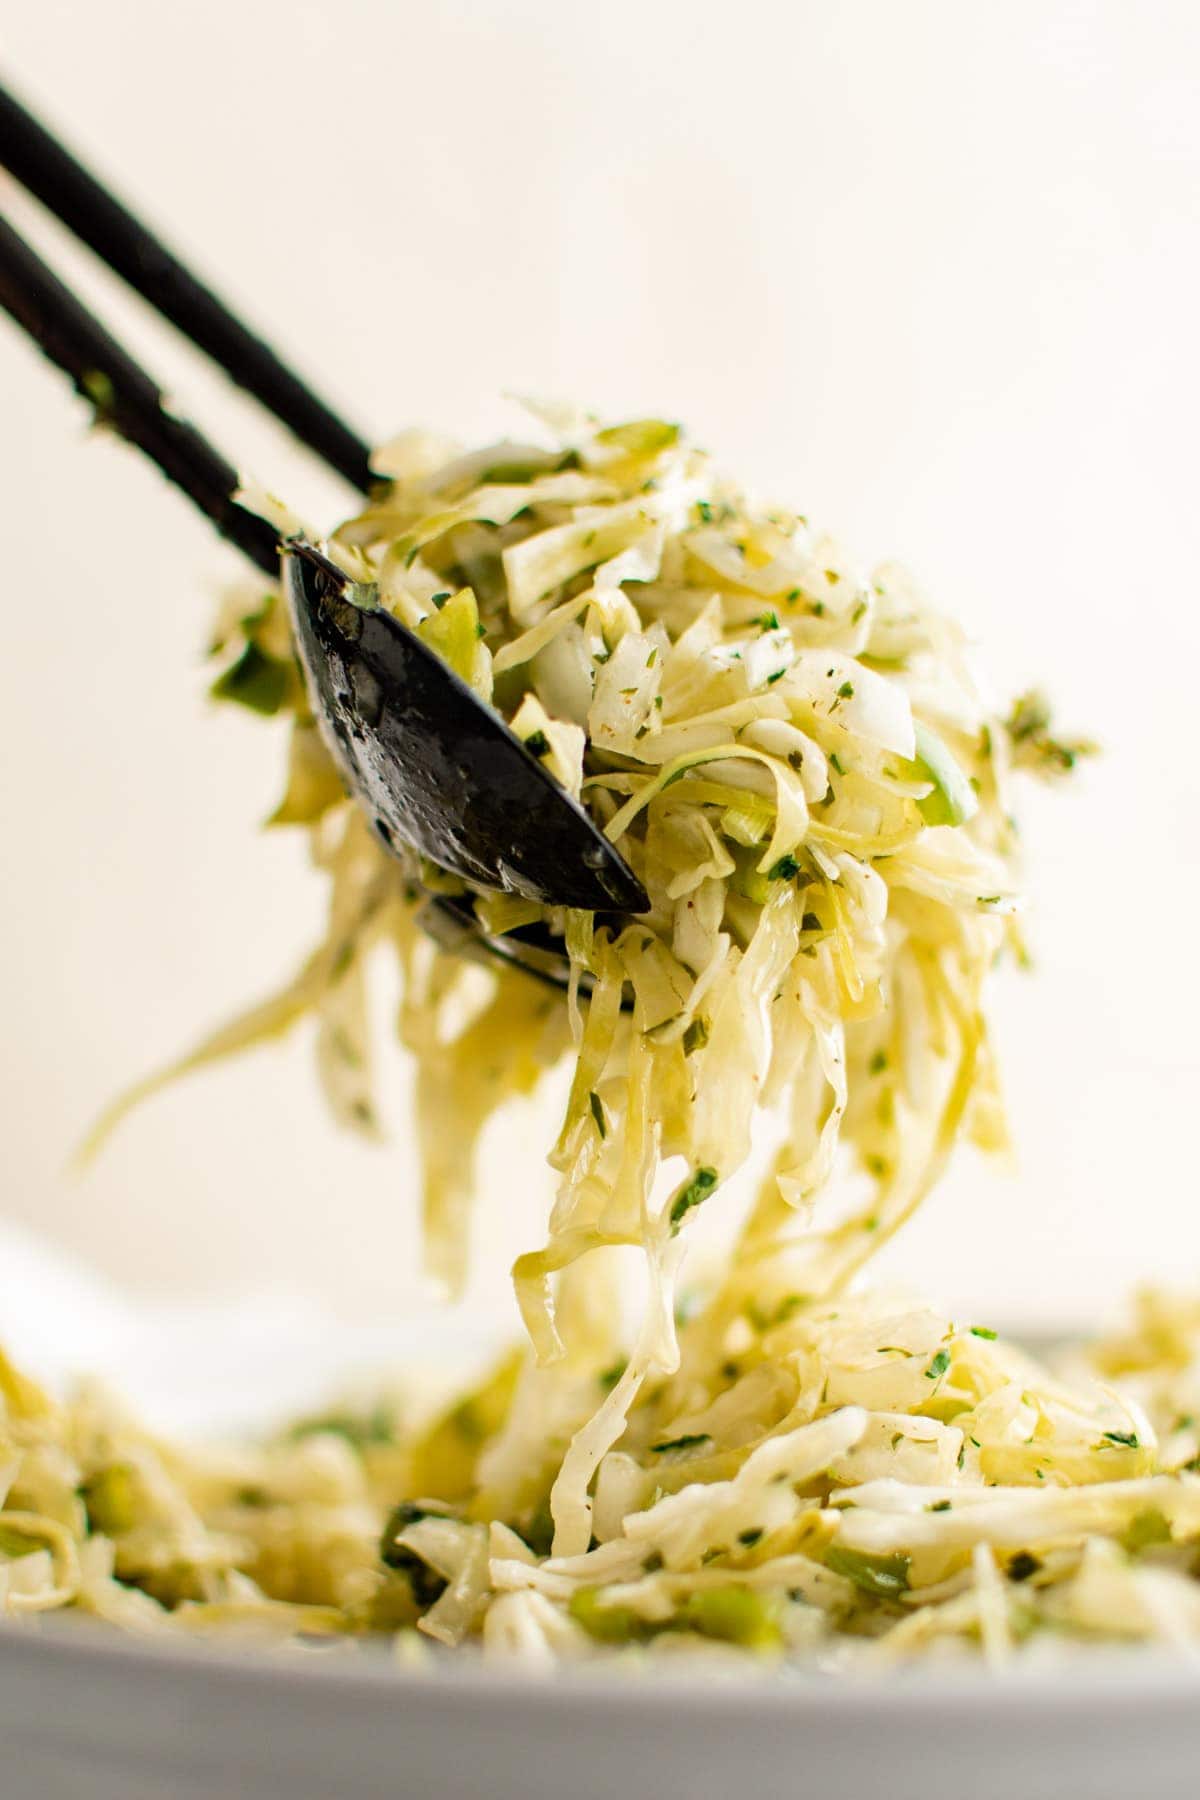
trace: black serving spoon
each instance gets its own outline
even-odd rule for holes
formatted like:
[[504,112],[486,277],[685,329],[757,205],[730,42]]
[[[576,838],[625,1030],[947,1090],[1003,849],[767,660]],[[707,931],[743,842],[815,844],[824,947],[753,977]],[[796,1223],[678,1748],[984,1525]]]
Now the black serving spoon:
[[[449,872],[481,887],[512,891],[546,904],[593,910],[646,911],[649,898],[624,859],[514,733],[416,634],[385,611],[317,547],[295,539],[281,545],[275,528],[238,501],[238,471],[198,431],[167,406],[156,383],[0,215],[0,304],[96,408],[98,416],[147,455],[262,572],[278,576],[282,549],[285,592],[313,707],[350,791],[368,813],[382,842],[397,854],[405,844]],[[0,86],[0,161],[30,192],[329,466],[366,493],[374,487],[366,444],[14,99]],[[549,952],[529,971],[560,982],[565,959]],[[480,939],[488,950],[502,940]]]
[[444,869],[476,885],[506,889],[551,906],[642,911],[649,903],[635,877],[585,813],[522,743],[424,641],[380,607],[364,607],[342,570],[311,545],[292,540],[285,555],[285,582],[295,639],[325,733],[344,777],[389,849],[401,838]]

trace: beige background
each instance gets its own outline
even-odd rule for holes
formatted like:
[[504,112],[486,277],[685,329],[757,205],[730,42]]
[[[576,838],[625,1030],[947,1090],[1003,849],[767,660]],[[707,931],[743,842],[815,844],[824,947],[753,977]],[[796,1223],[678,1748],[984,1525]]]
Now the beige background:
[[[732,467],[797,502],[871,555],[899,553],[984,642],[1002,685],[1047,677],[1067,719],[1105,739],[1109,755],[1077,787],[1030,806],[1037,978],[1008,977],[998,1005],[1022,1169],[1018,1182],[965,1162],[892,1255],[892,1266],[979,1313],[1104,1306],[1138,1273],[1197,1277],[1194,1145],[1198,1064],[1197,516],[1200,13],[1193,4],[764,3],[490,0],[455,5],[41,0],[9,9],[0,44],[8,74],[379,436],[415,420],[472,432],[499,424],[502,389],[578,395],[614,413],[655,408],[686,417]],[[196,1081],[141,1114],[84,1183],[63,1177],[68,1146],[109,1093],[288,970],[316,921],[321,897],[295,841],[256,833],[280,780],[275,731],[207,708],[201,659],[213,590],[237,565],[133,455],[85,435],[81,409],[5,323],[0,328],[5,876],[0,892],[4,1207],[139,1291],[186,1293],[317,1286],[360,1320],[399,1305],[416,1283],[403,1079],[391,1082],[392,1147],[376,1152],[339,1139],[320,1113],[303,1040]],[[51,231],[40,232],[211,428],[272,486],[323,518],[344,499]],[[539,1119],[527,1111],[489,1149],[485,1240],[497,1258],[537,1229]]]

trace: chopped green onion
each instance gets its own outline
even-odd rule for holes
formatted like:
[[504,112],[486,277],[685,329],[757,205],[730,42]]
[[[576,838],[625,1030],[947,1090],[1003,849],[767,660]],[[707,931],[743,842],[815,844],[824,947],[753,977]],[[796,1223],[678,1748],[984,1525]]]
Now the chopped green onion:
[[909,1589],[910,1558],[903,1554],[875,1555],[835,1544],[825,1555],[826,1567],[848,1579],[863,1591],[881,1599],[894,1599]]

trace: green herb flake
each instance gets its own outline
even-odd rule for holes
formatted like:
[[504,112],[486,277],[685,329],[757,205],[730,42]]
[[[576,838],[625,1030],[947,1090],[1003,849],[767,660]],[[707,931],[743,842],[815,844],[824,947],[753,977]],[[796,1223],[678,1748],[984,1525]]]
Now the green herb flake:
[[753,622],[764,632],[775,630],[779,629],[779,621],[777,613],[772,610],[759,615]]
[[948,1499],[944,1499],[929,1504],[926,1510],[931,1513],[937,1514],[949,1512],[952,1508],[952,1502]]
[[673,1233],[677,1231],[688,1212],[700,1206],[718,1184],[719,1177],[717,1171],[711,1167],[701,1166],[681,1189],[676,1196],[670,1208],[669,1218]]
[[997,1339],[998,1334],[996,1330],[990,1328],[975,1326],[970,1326],[970,1334],[978,1338],[989,1341],[993,1341]]
[[701,1016],[693,1019],[683,1033],[683,1047],[685,1055],[690,1055],[707,1045],[710,1035],[710,1026],[707,1018]]
[[868,1065],[868,1071],[870,1075],[877,1076],[885,1072],[888,1066],[888,1060],[887,1053],[881,1049],[873,1054]]
[[1140,1448],[1139,1439],[1136,1433],[1125,1433],[1114,1431],[1106,1431],[1101,1434],[1103,1442],[1118,1448],[1136,1449]]
[[544,731],[539,729],[530,734],[524,741],[525,748],[536,757],[541,758],[548,754],[551,747],[547,736]]
[[393,1508],[389,1515],[380,1539],[379,1552],[381,1562],[389,1569],[406,1577],[415,1603],[422,1610],[433,1604],[445,1590],[447,1582],[414,1552],[396,1541],[408,1528],[425,1518],[454,1516],[445,1509],[424,1506],[412,1501],[403,1501]]
[[752,1548],[760,1542],[764,1534],[763,1527],[753,1527],[738,1533],[738,1544],[746,1548]]
[[607,1135],[607,1124],[602,1103],[597,1093],[593,1089],[589,1096],[590,1109],[601,1139],[605,1139]]
[[86,396],[92,403],[96,411],[97,417],[101,419],[112,412],[115,400],[115,388],[110,378],[105,372],[98,370],[86,370],[79,379],[79,383]]
[[801,864],[790,854],[785,854],[772,865],[768,872],[768,880],[791,880],[801,873]]
[[924,1372],[927,1379],[934,1381],[939,1381],[949,1368],[951,1360],[950,1350],[943,1348],[937,1352]]
[[828,762],[838,775],[844,777],[846,773],[846,769],[837,752],[831,752],[828,757]]
[[711,1444],[712,1440],[706,1432],[696,1434],[684,1434],[676,1438],[662,1441],[651,1446],[652,1453],[658,1455],[695,1449],[701,1446]]
[[619,1359],[607,1369],[601,1372],[597,1378],[599,1385],[604,1392],[610,1392],[617,1384],[625,1372],[627,1365],[626,1359]]
[[1043,1565],[1039,1558],[1027,1551],[1019,1551],[1010,1558],[1007,1567],[1008,1578],[1015,1583],[1025,1582],[1040,1571]]
[[836,692],[836,696],[839,700],[852,698],[854,694],[854,687],[852,681],[846,680],[841,683]]
[[440,610],[452,596],[450,590],[434,593],[431,597],[431,604],[435,609]]
[[1061,740],[1051,734],[1051,711],[1045,696],[1035,690],[1018,697],[1004,725],[1013,746],[1014,761],[1045,775],[1061,775],[1071,772],[1081,758],[1096,754],[1097,745],[1088,740]]
[[707,501],[699,499],[696,503],[696,509],[700,520],[704,523],[711,523],[713,515],[713,510],[711,504]]

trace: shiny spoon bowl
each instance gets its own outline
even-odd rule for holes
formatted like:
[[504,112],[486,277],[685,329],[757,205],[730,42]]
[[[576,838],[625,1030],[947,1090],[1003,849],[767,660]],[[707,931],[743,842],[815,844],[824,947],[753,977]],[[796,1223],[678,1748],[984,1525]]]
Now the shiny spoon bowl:
[[[649,901],[632,871],[587,815],[504,723],[432,650],[310,544],[280,544],[275,527],[243,504],[238,468],[167,401],[155,380],[7,221],[0,216],[0,307],[68,377],[105,425],[134,445],[267,577],[277,578],[283,551],[285,587],[313,706],[351,795],[365,807],[381,841],[399,855],[411,849],[475,886],[517,893],[543,904],[597,911],[645,911]],[[364,441],[14,97],[0,85],[0,165],[144,298],[328,465],[367,495],[374,487],[369,452]],[[494,942],[475,931],[487,951]]]
[[372,601],[373,597],[312,545],[298,539],[285,546],[284,583],[293,633],[316,715],[341,775],[389,850],[405,845],[473,885],[515,893],[544,905],[635,913],[649,910],[649,899],[632,870],[587,814],[504,722],[420,637]]

